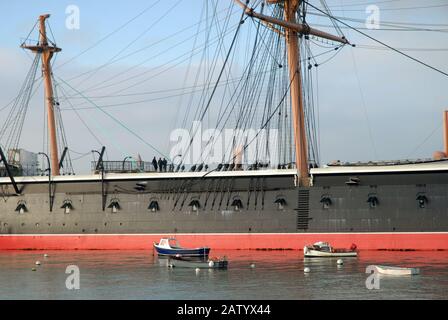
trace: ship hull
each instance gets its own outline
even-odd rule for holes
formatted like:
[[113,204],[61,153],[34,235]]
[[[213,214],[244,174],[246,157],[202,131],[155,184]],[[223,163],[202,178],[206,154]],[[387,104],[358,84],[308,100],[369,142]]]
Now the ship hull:
[[[48,177],[25,177],[16,179],[22,193],[17,196],[7,178],[0,178],[0,249],[148,249],[162,237],[175,236],[186,246],[198,247],[207,246],[213,249],[287,249],[302,250],[304,246],[320,241],[329,242],[335,247],[350,247],[354,242],[360,250],[448,250],[448,164],[433,166],[423,166],[398,169],[370,170],[349,169],[346,173],[342,170],[312,170],[312,187],[296,187],[296,170],[272,170],[195,173],[109,174],[102,178],[98,175],[53,178],[53,194],[49,194]],[[376,198],[374,205],[369,201]]]
[[257,234],[225,233],[183,234],[72,234],[44,234],[0,235],[0,250],[114,250],[118,249],[135,250],[153,250],[152,244],[167,236],[175,236],[183,245],[192,247],[204,245],[216,250],[303,250],[304,246],[320,241],[326,241],[337,247],[350,247],[354,242],[359,250],[448,250],[448,232],[441,232],[429,233],[419,232],[417,233],[293,233],[288,234],[282,233],[261,233]]

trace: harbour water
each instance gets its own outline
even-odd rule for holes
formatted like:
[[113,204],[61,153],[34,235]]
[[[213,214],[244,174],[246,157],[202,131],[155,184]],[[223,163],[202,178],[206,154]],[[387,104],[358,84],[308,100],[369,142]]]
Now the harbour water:
[[[0,251],[0,299],[234,299],[238,300],[253,299],[448,299],[448,251],[430,251],[426,252],[368,251],[361,252],[359,258],[345,258],[343,266],[338,266],[335,259],[304,259],[302,251],[212,251],[211,256],[227,256],[230,262],[228,270],[202,270],[169,268],[149,251]],[[367,266],[375,264],[419,267],[422,274],[415,276],[379,276],[380,289],[367,289],[366,280],[369,275],[365,273]],[[67,290],[66,281],[71,274],[65,273],[68,265],[76,265],[79,269],[79,289]],[[310,267],[310,273],[304,274],[304,267]],[[35,265],[36,261],[40,261],[41,265]]]

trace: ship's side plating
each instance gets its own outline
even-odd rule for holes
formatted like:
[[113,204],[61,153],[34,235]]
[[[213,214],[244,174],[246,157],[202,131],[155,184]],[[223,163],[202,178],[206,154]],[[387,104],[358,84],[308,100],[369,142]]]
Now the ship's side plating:
[[110,174],[102,181],[100,175],[80,177],[57,177],[52,183],[54,194],[53,207],[51,211],[47,177],[28,177],[17,181],[24,188],[21,195],[14,195],[11,185],[3,178],[0,206],[1,234],[123,234],[146,233],[232,233],[295,232],[297,199],[294,183],[295,170],[266,170],[259,171],[212,173],[204,177],[205,173]]
[[446,161],[406,165],[362,167],[364,166],[331,167],[312,170],[313,178],[313,187],[302,191],[309,199],[309,211],[308,222],[303,230],[309,232],[448,232],[448,165]]

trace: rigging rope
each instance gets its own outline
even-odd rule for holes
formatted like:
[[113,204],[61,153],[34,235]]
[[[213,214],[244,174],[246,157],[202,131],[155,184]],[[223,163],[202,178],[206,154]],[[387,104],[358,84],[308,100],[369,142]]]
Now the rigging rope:
[[128,20],[123,24],[90,46],[71,58],[56,67],[55,69],[58,69],[66,65],[79,57],[95,47],[110,37],[114,34],[121,30],[148,11],[161,1],[162,0],[159,0],[144,9],[135,16]]
[[[82,80],[78,85],[79,85],[84,82],[93,77],[99,71],[105,67],[111,64],[111,62],[121,54],[124,52],[136,42],[140,39],[158,23],[167,16],[168,16],[170,12],[182,2],[182,0],[178,0],[175,4],[168,9],[162,16],[157,19],[144,30],[124,47],[121,49],[114,55],[105,63],[96,68],[95,68],[93,72],[90,72],[90,75]],[[84,73],[74,78],[72,78],[72,79],[80,77],[81,76],[86,74]]]
[[352,26],[331,15],[326,13],[318,8],[310,4],[309,3],[309,2],[304,0],[307,4],[322,13],[327,15],[330,18],[348,27],[353,30],[370,39],[388,48],[393,51],[402,55],[407,58],[412,60],[420,64],[441,74],[448,77],[448,73],[430,65],[429,64],[409,55],[389,45],[363,32]]
[[[7,116],[3,125],[0,131],[0,139],[5,139],[3,143],[6,150],[10,150],[17,149],[21,136],[30,100],[34,93],[33,88],[36,81],[36,76],[41,54],[36,54],[36,55],[18,95],[15,100],[10,111]],[[11,152],[8,156],[8,160],[11,162],[14,156],[14,152]]]
[[145,140],[131,129],[124,124],[124,123],[113,116],[109,113],[107,112],[101,107],[96,104],[90,99],[89,98],[84,96],[81,92],[74,88],[69,84],[65,81],[59,77],[58,77],[60,81],[61,81],[71,89],[79,94],[83,97],[100,111],[106,115],[118,124],[132,135],[134,136],[143,143],[159,154],[165,157],[165,158],[169,158],[151,144]]
[[[216,84],[213,87],[213,89],[206,105],[199,119],[200,122],[204,119],[205,115],[211,104],[211,102],[213,98],[217,88],[217,84],[218,84],[224,72],[224,70],[229,59],[231,53],[234,46],[245,15],[245,13],[243,9],[239,22],[232,40],[227,54],[222,67],[217,78]],[[187,153],[193,142],[193,141],[198,129],[196,127],[196,129],[192,135],[186,151],[185,153]],[[183,155],[181,161],[183,162],[185,155]]]

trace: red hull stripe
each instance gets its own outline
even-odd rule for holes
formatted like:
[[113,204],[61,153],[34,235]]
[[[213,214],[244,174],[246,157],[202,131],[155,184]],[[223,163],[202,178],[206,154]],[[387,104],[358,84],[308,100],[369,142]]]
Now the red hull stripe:
[[70,250],[77,249],[81,250],[98,249],[106,250],[121,249],[133,250],[144,249],[152,249],[152,242],[158,242],[162,237],[175,236],[184,247],[195,247],[208,246],[213,249],[285,249],[302,250],[305,245],[320,241],[330,242],[334,247],[349,248],[353,242],[361,250],[448,250],[448,232],[416,232],[414,233],[293,233],[288,234],[282,233],[253,233],[249,234],[233,233],[225,233],[215,234],[211,233],[191,234],[84,234],[69,235],[65,234],[0,235],[0,250],[20,250],[24,249],[43,250]]

